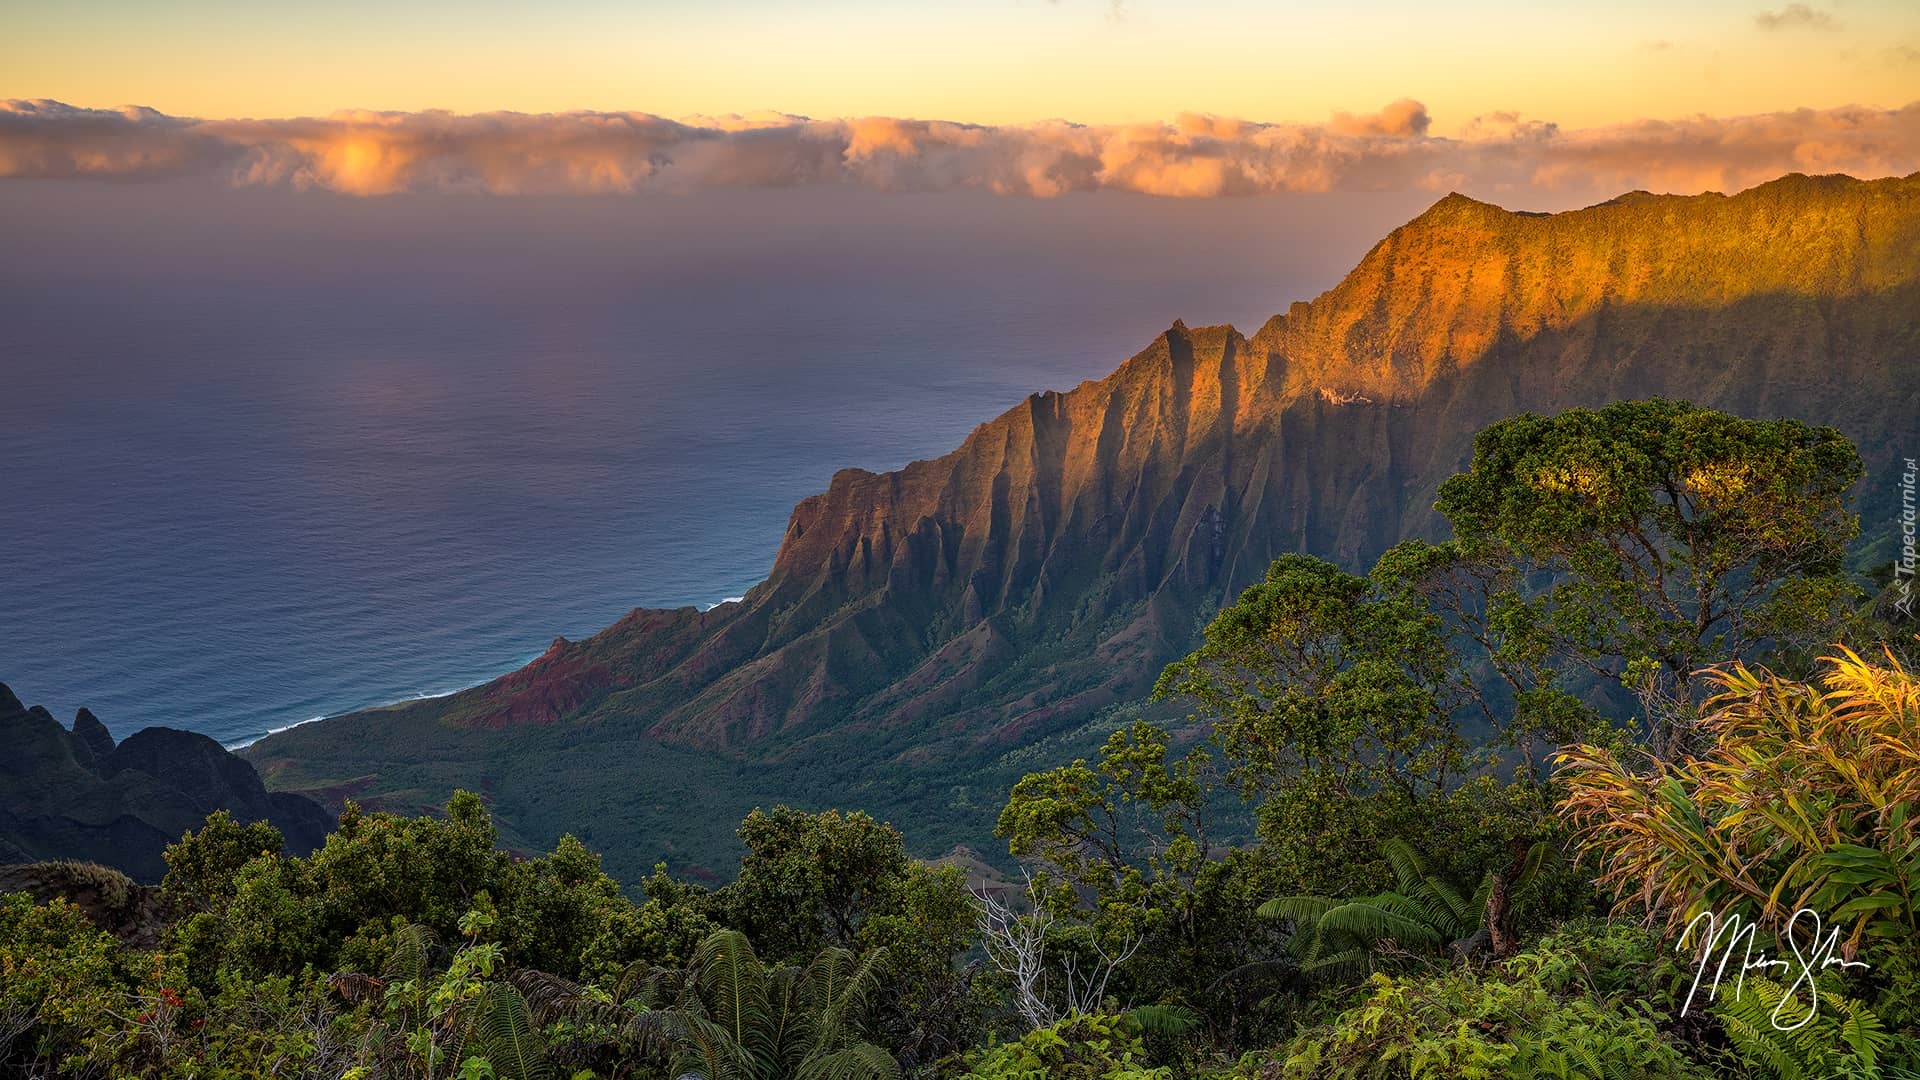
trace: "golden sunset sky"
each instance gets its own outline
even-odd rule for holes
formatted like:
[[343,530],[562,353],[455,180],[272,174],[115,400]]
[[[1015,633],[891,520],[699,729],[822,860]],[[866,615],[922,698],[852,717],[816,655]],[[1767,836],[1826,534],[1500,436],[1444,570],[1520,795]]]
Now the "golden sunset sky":
[[1189,111],[1277,122],[1312,121],[1410,96],[1429,106],[1435,134],[1457,134],[1479,115],[1505,110],[1575,128],[1649,117],[1722,116],[1847,105],[1901,106],[1920,96],[1920,5],[1908,0],[1621,2],[1310,3],[1173,0],[734,0],[562,0],[552,3],[345,2],[326,4],[73,0],[51,3],[0,4],[0,98],[50,98],[89,108],[135,105],[206,119],[320,116],[340,109],[490,111],[636,110],[671,117],[776,111],[818,117],[885,115],[1000,125],[1055,118],[1099,124],[1159,121]]

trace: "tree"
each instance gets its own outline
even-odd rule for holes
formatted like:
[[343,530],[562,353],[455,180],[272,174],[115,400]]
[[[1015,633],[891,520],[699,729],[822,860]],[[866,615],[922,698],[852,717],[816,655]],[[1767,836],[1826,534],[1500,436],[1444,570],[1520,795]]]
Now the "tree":
[[1441,485],[1437,506],[1468,553],[1510,561],[1524,579],[1545,578],[1546,586],[1530,595],[1504,588],[1491,609],[1510,660],[1564,656],[1602,678],[1622,680],[1640,696],[1655,755],[1674,758],[1689,749],[1702,686],[1695,673],[1711,661],[1746,658],[1782,644],[1823,640],[1845,618],[1858,591],[1841,572],[1846,543],[1857,533],[1857,520],[1846,508],[1847,492],[1863,472],[1855,447],[1836,430],[1787,420],[1757,421],[1657,398],[1567,411],[1552,417],[1524,414],[1495,423],[1477,436],[1471,468]]
[[[1452,835],[1458,817],[1471,815],[1457,794],[1475,764],[1460,722],[1473,708],[1492,709],[1456,650],[1448,623],[1413,583],[1439,576],[1433,563],[1397,549],[1397,563],[1384,560],[1376,578],[1357,577],[1312,556],[1285,556],[1208,625],[1201,648],[1165,669],[1155,696],[1191,701],[1226,763],[1223,777],[1255,810],[1263,852],[1298,891],[1336,895],[1365,893],[1390,881],[1390,869],[1377,854],[1381,841],[1398,836],[1424,845],[1427,836]],[[1545,800],[1536,800],[1535,817],[1546,812]],[[1522,822],[1520,832],[1535,832],[1534,822]]]
[[1466,692],[1438,619],[1430,611],[1315,557],[1290,555],[1274,561],[1266,576],[1208,624],[1200,649],[1167,667],[1155,685],[1155,698],[1179,697],[1196,703],[1211,716],[1215,734],[1232,765],[1226,777],[1248,797],[1259,799],[1302,788],[1339,799],[1383,789],[1413,803],[1445,789],[1465,750],[1452,716]]
[[1071,908],[1083,892],[1097,908],[1118,914],[1131,910],[1142,913],[1186,892],[1207,865],[1212,846],[1209,834],[1214,777],[1209,754],[1200,749],[1170,763],[1171,743],[1167,730],[1143,721],[1111,734],[1094,766],[1083,760],[1022,778],[1015,786],[996,826],[1016,858],[1038,860],[1043,867],[1038,886],[1056,905]]
[[139,983],[139,972],[115,937],[91,924],[81,910],[62,898],[40,906],[24,893],[0,895],[0,1073],[29,1076],[53,1075],[66,1059],[83,1051],[103,1023]]
[[[1084,973],[1101,973],[1099,995],[1135,1002],[1172,1002],[1194,1007],[1223,1025],[1228,1034],[1272,1024],[1271,994],[1250,978],[1229,976],[1284,962],[1286,939],[1281,927],[1251,918],[1255,907],[1289,881],[1279,863],[1261,848],[1229,848],[1213,838],[1215,803],[1227,793],[1208,752],[1199,747],[1177,757],[1169,731],[1149,723],[1137,722],[1111,735],[1093,764],[1082,759],[1020,780],[998,822],[1014,856],[1033,865],[1032,917],[1000,916],[1000,965],[1016,968],[1005,977],[1039,991],[1043,981],[1066,987],[1071,963],[1076,987],[1085,986]],[[1044,1019],[1052,1004],[1029,1010],[1029,1023]],[[1112,957],[1131,956],[1116,968]],[[1024,972],[1018,955],[1029,953]]]
[[757,809],[743,821],[739,832],[747,847],[737,880],[714,893],[715,922],[744,932],[757,951],[777,962],[804,964],[831,948],[887,957],[876,975],[880,988],[873,1035],[903,1062],[916,1066],[953,1051],[973,1037],[982,1011],[970,972],[957,968],[956,959],[972,947],[973,912],[960,869],[926,866],[908,857],[899,831],[860,812],[808,813],[780,805],[768,813]]
[[364,813],[350,802],[323,846],[307,858],[282,858],[270,826],[238,826],[216,813],[205,828],[169,849],[170,871],[161,888],[193,913],[170,933],[202,983],[222,968],[246,975],[297,974],[308,964],[322,971],[378,965],[397,926],[420,925],[446,940],[458,936],[460,918],[480,907],[499,920],[497,938],[511,963],[544,965],[569,976],[580,973],[591,944],[604,938],[615,915],[630,908],[595,856],[571,837],[563,837],[550,857],[522,860],[497,849],[494,825],[477,795],[456,791],[443,818]]
[[809,958],[824,947],[851,947],[868,917],[892,902],[910,863],[899,832],[859,811],[843,815],[835,809],[811,814],[780,805],[770,812],[755,809],[742,823],[738,832],[747,849],[737,879],[722,890],[723,922],[746,932],[758,949],[777,959]]
[[1098,1013],[1103,1009],[1108,986],[1117,969],[1131,959],[1142,943],[1140,936],[1125,936],[1110,953],[1096,933],[1086,936],[1094,960],[1085,970],[1070,952],[1058,966],[1063,976],[1060,998],[1065,1008],[1055,1008],[1048,989],[1047,938],[1055,917],[1029,877],[1025,899],[1028,912],[1021,913],[983,888],[975,893],[980,941],[989,959],[1010,981],[1016,1010],[1031,1032],[1048,1027],[1064,1016]]
[[176,843],[168,845],[163,854],[169,869],[162,883],[162,896],[177,913],[216,912],[232,901],[240,868],[257,857],[275,858],[283,854],[283,835],[268,820],[239,825],[224,808],[211,813],[200,830],[187,833]]

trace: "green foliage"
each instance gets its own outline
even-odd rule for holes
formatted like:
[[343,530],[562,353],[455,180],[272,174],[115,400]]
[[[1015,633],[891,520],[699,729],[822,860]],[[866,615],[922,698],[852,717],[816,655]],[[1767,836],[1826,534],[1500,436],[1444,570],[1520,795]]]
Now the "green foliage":
[[168,846],[164,854],[169,870],[162,883],[162,897],[179,913],[221,912],[237,892],[237,878],[242,868],[257,858],[277,858],[283,851],[283,835],[267,820],[239,825],[225,809],[210,814],[201,828],[184,836],[179,842]]
[[886,956],[889,963],[876,971],[884,1004],[875,1018],[876,1037],[909,1064],[936,1059],[965,1047],[976,1032],[982,1005],[967,976],[955,968],[956,958],[972,947],[973,912],[962,873],[955,868],[933,869],[908,858],[900,832],[862,813],[808,813],[781,806],[769,812],[754,810],[740,826],[746,849],[738,879],[711,895],[712,922],[742,930],[758,952],[777,962],[804,964],[828,949],[845,949]]
[[[1397,836],[1426,850],[1456,852],[1445,872],[1476,879],[1522,838],[1530,843],[1551,831],[1549,800],[1532,764],[1535,741],[1593,732],[1593,713],[1561,690],[1551,667],[1502,658],[1500,631],[1489,624],[1490,593],[1510,584],[1510,568],[1455,546],[1408,543],[1391,550],[1365,579],[1308,556],[1286,556],[1209,625],[1203,647],[1163,672],[1155,693],[1197,704],[1223,759],[1225,783],[1254,807],[1261,852],[1292,892],[1350,896],[1379,889],[1392,879],[1380,845]],[[1472,750],[1464,725],[1471,721],[1495,737]],[[1495,775],[1512,775],[1512,784],[1487,783]]]
[[1461,957],[1493,944],[1487,927],[1490,902],[1497,887],[1517,893],[1526,890],[1555,855],[1552,844],[1542,841],[1531,845],[1519,860],[1510,880],[1503,880],[1498,871],[1489,871],[1477,890],[1469,892],[1434,872],[1414,847],[1398,839],[1385,842],[1381,849],[1395,872],[1397,888],[1374,895],[1344,900],[1312,896],[1277,897],[1258,908],[1261,917],[1287,920],[1297,927],[1295,953],[1304,972],[1330,978],[1342,978],[1364,969],[1365,960],[1383,945],[1421,953],[1437,953],[1446,948]]
[[[1809,999],[1770,979],[1749,975],[1735,993],[1722,991],[1712,1008],[1744,1063],[1777,1080],[1822,1080],[1829,1077],[1845,1077],[1849,1080],[1880,1080],[1890,1051],[1896,1050],[1896,1039],[1867,1006],[1837,992],[1829,979],[1815,1009]],[[1916,1047],[1908,1040],[1909,1053]]]
[[340,998],[354,1004],[358,1031],[355,1064],[369,1075],[435,1079],[487,1077],[497,1080],[544,1080],[557,1074],[549,1045],[534,1025],[532,1009],[519,989],[504,980],[503,950],[499,943],[484,940],[497,926],[493,915],[474,909],[457,921],[465,942],[447,960],[443,970],[436,965],[436,937],[425,927],[409,924],[391,935],[380,975],[346,971],[333,975],[328,984]]
[[101,1017],[118,1006],[139,982],[131,961],[115,938],[95,928],[77,908],[62,899],[42,907],[25,894],[0,895],[0,1069],[12,1068],[25,1072],[49,1072],[81,1053],[97,1032]]
[[245,980],[229,972],[220,976],[214,993],[180,1025],[182,1038],[170,1042],[166,1061],[156,1071],[172,1076],[225,1080],[266,1076],[338,1076],[357,1062],[357,1046],[350,1020],[342,1015],[324,980],[281,977]]
[[616,1062],[644,1059],[664,1067],[668,1076],[694,1075],[715,1080],[884,1080],[899,1075],[898,1063],[882,1049],[863,1038],[865,1017],[885,959],[879,954],[856,955],[841,949],[825,948],[804,966],[763,964],[743,933],[722,929],[703,941],[686,969],[637,969],[608,988],[576,985],[538,972],[522,974],[537,1013],[598,1043],[605,1061]]
[[1342,844],[1382,816],[1417,821],[1425,804],[1443,794],[1465,766],[1466,744],[1453,715],[1468,701],[1469,688],[1447,645],[1441,618],[1405,596],[1309,556],[1285,556],[1208,625],[1201,649],[1168,667],[1156,685],[1155,696],[1188,699],[1205,711],[1227,763],[1224,779],[1259,809],[1261,838],[1277,852],[1304,842]]
[[1172,1076],[1170,1068],[1148,1068],[1137,1026],[1126,1017],[1075,1014],[1052,1025],[1029,1032],[1018,1041],[988,1048],[975,1056],[969,1076],[970,1080],[1166,1080]]
[[1628,995],[1647,992],[1648,983],[1632,983],[1622,966],[1641,978],[1659,969],[1653,942],[1643,935],[1634,943],[1619,929],[1591,928],[1550,941],[1489,971],[1461,969],[1403,980],[1377,973],[1370,982],[1368,998],[1327,1025],[1307,1031],[1294,1040],[1281,1056],[1279,1074],[1288,1078],[1331,1080],[1335,1078],[1570,1077],[1657,1080],[1711,1076],[1660,1033],[1665,1013],[1652,1002]]
[[237,826],[223,814],[214,814],[205,828],[167,849],[170,871],[161,889],[190,916],[175,924],[171,938],[201,982],[213,971],[228,969],[251,975],[296,974],[309,965],[322,970],[377,966],[386,954],[388,936],[399,926],[422,925],[444,940],[459,936],[458,921],[477,901],[494,913],[498,943],[512,962],[578,974],[594,943],[610,932],[614,914],[627,908],[616,883],[600,870],[598,858],[572,837],[563,837],[550,856],[519,860],[497,849],[495,830],[478,797],[461,791],[449,802],[445,819],[364,813],[350,804],[323,846],[308,858],[283,858],[270,826]]
[[811,814],[781,806],[768,813],[756,809],[741,823],[740,836],[746,847],[737,879],[721,891],[726,924],[743,929],[761,950],[778,959],[804,958],[827,946],[845,948],[854,945],[867,917],[892,903],[909,861],[899,832],[858,811],[844,816],[837,811]]
[[861,951],[885,955],[869,1023],[874,1039],[909,1069],[957,1054],[974,1043],[994,1002],[983,985],[976,983],[972,968],[961,968],[956,961],[976,946],[976,914],[963,871],[953,866],[934,867],[911,862],[892,886],[892,900],[864,921],[855,942]]
[[[1236,1040],[1279,1030],[1320,976],[1345,972],[1326,963],[1346,947],[1316,952],[1279,921],[1253,918],[1260,904],[1307,881],[1372,891],[1391,881],[1383,846],[1399,830],[1449,857],[1434,872],[1480,879],[1493,867],[1506,872],[1516,837],[1525,851],[1537,834],[1551,833],[1544,794],[1528,782],[1504,784],[1490,777],[1473,779],[1410,805],[1395,788],[1331,802],[1300,791],[1290,824],[1299,831],[1278,837],[1263,827],[1259,846],[1222,849],[1211,835],[1213,815],[1224,792],[1211,755],[1198,748],[1176,759],[1168,731],[1142,721],[1111,736],[1097,763],[1081,761],[1028,777],[1015,787],[1000,822],[1014,855],[1037,860],[1043,903],[1113,949],[1130,940],[1141,945],[1115,975],[1109,990],[1122,1001],[1186,1004],[1211,1018],[1215,1037]],[[1064,927],[1050,944],[1068,945]],[[1541,889],[1541,896],[1558,901],[1560,893]]]
[[1827,641],[1859,591],[1841,573],[1846,544],[1858,531],[1857,519],[1846,509],[1846,494],[1863,470],[1857,452],[1839,432],[1790,420],[1754,421],[1672,400],[1617,402],[1599,410],[1571,409],[1550,418],[1527,414],[1500,421],[1479,433],[1471,469],[1443,483],[1437,505],[1468,549],[1494,549],[1522,574],[1550,573],[1553,583],[1530,596],[1508,588],[1495,597],[1491,620],[1504,628],[1504,653],[1515,658],[1557,653],[1641,692],[1656,753],[1664,757],[1685,752],[1699,693],[1694,673],[1714,660],[1749,657],[1770,645]]
[[[1200,1007],[1237,1030],[1270,1022],[1269,989],[1253,973],[1284,975],[1285,936],[1281,928],[1251,919],[1252,910],[1286,880],[1264,850],[1223,848],[1212,837],[1215,803],[1222,793],[1210,754],[1197,748],[1176,759],[1169,732],[1153,724],[1137,722],[1111,736],[1094,765],[1082,760],[1025,778],[1015,787],[999,822],[1013,855],[1038,863],[1034,881],[1042,903],[1065,922],[1047,941],[1056,966],[1074,957],[1083,971],[1098,961],[1090,946],[1097,941],[1113,956],[1133,942],[1133,955],[1113,973],[1109,992],[1123,1001],[1152,1001]],[[1052,982],[1063,983],[1065,971],[1052,971]]]
[[1197,750],[1170,764],[1170,741],[1167,731],[1142,720],[1110,736],[1095,767],[1082,760],[1027,777],[1014,787],[998,827],[1014,857],[1039,859],[1052,875],[1041,882],[1043,892],[1053,887],[1063,899],[1080,890],[1090,891],[1101,910],[1119,911],[1152,907],[1157,900],[1186,895],[1210,859],[1209,800],[1214,781],[1209,754]]
[[671,877],[663,863],[641,884],[647,900],[639,905],[613,905],[602,931],[589,943],[579,966],[586,977],[612,981],[631,965],[642,964],[651,967],[680,967],[689,963],[700,942],[720,927],[718,902],[709,889]]

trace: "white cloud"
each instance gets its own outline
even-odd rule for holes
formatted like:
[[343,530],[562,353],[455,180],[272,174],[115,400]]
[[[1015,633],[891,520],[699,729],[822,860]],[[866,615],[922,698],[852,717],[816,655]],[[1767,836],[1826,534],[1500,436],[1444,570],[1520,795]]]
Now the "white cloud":
[[1897,109],[1847,108],[1633,123],[1574,131],[1504,111],[1474,118],[1457,139],[1431,136],[1428,110],[1407,98],[1369,115],[1337,114],[1326,124],[1269,124],[1209,115],[1184,115],[1169,123],[1096,126],[1057,122],[1000,127],[882,117],[820,120],[778,114],[675,120],[639,113],[486,114],[343,112],[323,118],[253,121],[197,121],[141,109],[90,110],[48,101],[0,102],[0,177],[136,179],[208,172],[239,183],[377,195],[411,191],[613,194],[715,187],[843,184],[902,191],[969,189],[1040,198],[1103,188],[1181,198],[1294,191],[1464,189],[1486,192],[1523,189],[1606,195],[1632,188],[1679,192],[1736,190],[1790,171],[1845,172],[1866,178],[1920,170],[1920,103]]

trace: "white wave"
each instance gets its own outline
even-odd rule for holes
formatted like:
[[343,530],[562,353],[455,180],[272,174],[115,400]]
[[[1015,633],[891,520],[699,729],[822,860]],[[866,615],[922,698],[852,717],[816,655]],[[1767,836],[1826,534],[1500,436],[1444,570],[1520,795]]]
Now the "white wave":
[[722,599],[716,602],[701,606],[700,610],[705,611],[710,611],[720,606],[735,603],[739,603],[744,601],[744,596],[736,596]]
[[326,714],[315,716],[290,724],[272,728],[263,733],[235,742],[222,744],[225,750],[234,751],[248,747],[266,737],[288,731],[294,728],[326,719]]
[[374,702],[346,709],[336,713],[327,713],[290,724],[272,728],[260,734],[236,742],[222,744],[226,750],[235,751],[245,748],[267,737],[285,732],[297,727],[353,712],[390,705],[422,701],[445,697],[486,684],[501,676],[520,669],[539,657],[540,653],[530,653],[505,670],[447,690],[436,692],[418,691],[400,698]]

